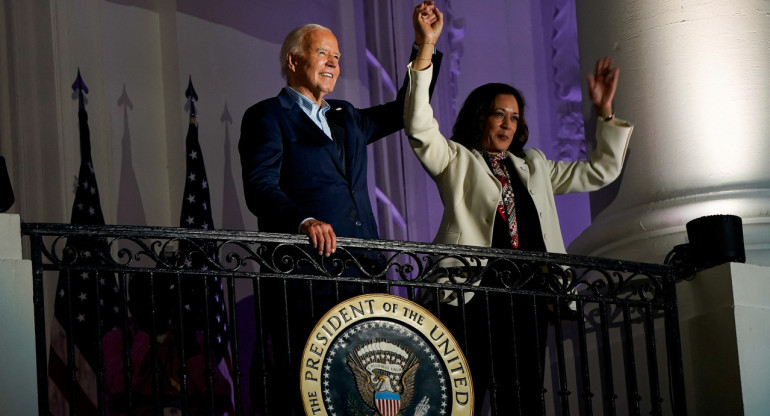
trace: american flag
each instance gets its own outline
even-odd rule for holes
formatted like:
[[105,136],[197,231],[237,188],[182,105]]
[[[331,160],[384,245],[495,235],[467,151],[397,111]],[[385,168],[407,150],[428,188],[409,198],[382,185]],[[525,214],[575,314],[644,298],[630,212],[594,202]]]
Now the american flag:
[[[211,212],[210,195],[203,157],[198,139],[198,128],[195,116],[194,98],[192,99],[190,122],[186,139],[186,179],[179,225],[184,228],[213,229],[213,217]],[[210,347],[219,372],[225,379],[230,387],[228,409],[228,413],[232,414],[232,381],[230,375],[230,357],[228,345],[229,335],[227,313],[221,278],[215,277],[207,277],[208,289],[209,333]],[[200,293],[185,297],[185,308],[187,315],[199,310],[200,315],[196,319],[195,329],[202,330],[205,319],[202,292],[203,287],[196,287],[192,290]],[[199,256],[193,256],[186,264],[187,268],[202,270],[209,268]],[[215,250],[204,241],[195,241],[198,247],[208,251],[209,258],[216,258]],[[202,282],[197,276],[189,276],[197,282]],[[192,90],[192,97],[197,98]],[[193,89],[190,82],[189,90]]]
[[[210,206],[210,196],[203,158],[198,140],[197,126],[193,117],[190,124],[186,140],[186,155],[187,159],[186,180],[180,220],[180,226],[184,228],[213,229],[213,221]],[[228,339],[227,318],[222,283],[218,277],[209,278],[209,308],[211,312],[211,339],[216,341],[214,347],[220,358],[225,349]],[[201,261],[195,261],[199,258],[194,257],[186,264],[190,268],[206,270],[208,267]],[[197,241],[200,248],[208,249],[206,242]],[[183,306],[188,310],[200,305],[192,305],[188,303]],[[216,253],[207,253],[213,257]],[[195,299],[186,299],[191,302]]]
[[[121,313],[117,281],[112,273],[97,273],[89,269],[102,263],[104,254],[110,252],[104,239],[89,237],[70,237],[62,254],[62,264],[68,269],[60,272],[56,292],[48,368],[49,380],[49,404],[52,415],[96,415],[100,407],[104,408],[101,391],[104,381],[100,374],[104,366],[104,357],[100,350],[102,337],[117,326]],[[79,74],[73,89],[80,89],[80,102],[78,114],[80,137],[81,159],[71,217],[71,224],[104,225],[97,183],[91,156],[89,126],[82,93],[88,91]]]

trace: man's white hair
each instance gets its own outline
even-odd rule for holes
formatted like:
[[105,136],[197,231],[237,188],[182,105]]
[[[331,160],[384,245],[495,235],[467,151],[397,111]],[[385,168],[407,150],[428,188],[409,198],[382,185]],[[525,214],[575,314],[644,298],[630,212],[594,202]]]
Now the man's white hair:
[[294,55],[303,55],[306,36],[317,30],[326,30],[332,32],[327,28],[318,24],[305,24],[294,29],[287,35],[282,45],[280,53],[281,73],[285,79],[287,76],[288,66],[286,58],[288,53],[292,53]]

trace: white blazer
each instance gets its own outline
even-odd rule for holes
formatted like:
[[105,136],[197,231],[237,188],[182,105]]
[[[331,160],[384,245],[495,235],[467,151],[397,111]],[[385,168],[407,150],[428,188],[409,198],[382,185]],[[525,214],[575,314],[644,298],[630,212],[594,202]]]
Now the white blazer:
[[[441,134],[429,103],[428,88],[431,80],[432,66],[422,71],[413,70],[410,63],[408,67],[409,82],[405,106],[405,130],[412,148],[426,170],[436,182],[444,208],[443,216],[434,243],[455,244],[490,247],[497,207],[502,195],[502,186],[478,151],[469,149],[453,141],[447,141]],[[509,153],[509,157],[515,167],[515,171],[530,194],[540,218],[542,236],[547,252],[566,253],[561,232],[553,194],[590,191],[599,189],[615,180],[620,174],[633,127],[630,123],[616,118],[609,122],[599,121],[597,127],[597,146],[586,161],[569,162],[548,160],[540,149],[525,149],[523,159]]]

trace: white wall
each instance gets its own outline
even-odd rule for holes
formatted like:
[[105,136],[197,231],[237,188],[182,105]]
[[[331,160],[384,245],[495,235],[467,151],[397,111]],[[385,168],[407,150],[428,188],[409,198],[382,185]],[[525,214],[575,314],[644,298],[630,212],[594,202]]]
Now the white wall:
[[37,372],[34,324],[33,286],[31,260],[22,260],[21,253],[20,224],[18,215],[8,214],[0,214],[0,335],[0,372],[4,376],[0,378],[0,415],[28,415],[37,414]]

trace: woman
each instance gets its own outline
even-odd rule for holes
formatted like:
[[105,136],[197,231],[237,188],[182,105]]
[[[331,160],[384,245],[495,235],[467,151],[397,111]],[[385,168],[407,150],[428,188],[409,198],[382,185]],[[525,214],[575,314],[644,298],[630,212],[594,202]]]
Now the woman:
[[[608,57],[598,60],[594,74],[588,76],[590,97],[597,113],[597,146],[586,161],[571,162],[551,161],[538,149],[524,149],[529,134],[525,119],[525,102],[517,89],[504,84],[486,84],[471,92],[459,113],[449,142],[440,132],[428,100],[428,88],[431,78],[430,53],[443,25],[443,15],[435,9],[435,22],[415,18],[427,40],[409,66],[410,81],[405,108],[405,129],[415,154],[436,183],[444,206],[444,212],[435,243],[456,244],[535,251],[565,253],[553,194],[598,190],[615,180],[620,174],[632,127],[628,122],[615,118],[611,107],[617,84],[619,71]],[[489,389],[493,410],[498,414],[543,414],[542,381],[547,321],[546,304],[526,295],[511,296],[491,293],[487,302],[465,296],[465,337],[455,331],[455,335],[467,340],[466,347],[476,394],[477,415],[483,402],[483,392]],[[459,322],[459,314],[442,306],[441,319]],[[478,324],[487,320],[487,303],[495,318],[488,326]],[[513,314],[513,322],[499,319]],[[537,284],[524,289],[543,290]],[[502,285],[498,280],[484,285]]]

